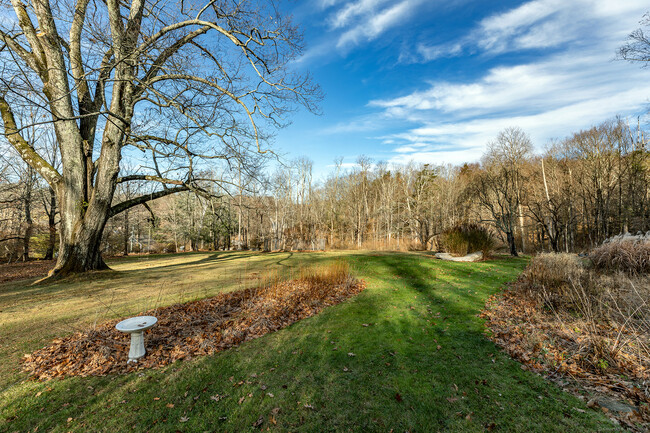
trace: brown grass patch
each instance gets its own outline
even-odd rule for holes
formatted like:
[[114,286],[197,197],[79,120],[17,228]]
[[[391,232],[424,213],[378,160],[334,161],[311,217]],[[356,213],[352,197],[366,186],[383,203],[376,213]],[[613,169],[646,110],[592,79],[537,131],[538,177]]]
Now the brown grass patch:
[[326,267],[302,269],[298,278],[287,281],[278,281],[279,277],[272,275],[266,276],[269,283],[261,287],[236,291],[197,301],[146,311],[141,315],[152,315],[158,318],[158,324],[145,333],[146,355],[136,363],[127,364],[130,337],[114,329],[117,320],[106,323],[86,332],[78,332],[70,336],[54,340],[51,344],[25,357],[23,368],[35,378],[43,380],[56,377],[100,375],[128,372],[145,368],[159,368],[177,360],[212,354],[280,329],[323,310],[361,292],[365,286],[364,282],[355,280],[350,274],[346,264],[339,263]]

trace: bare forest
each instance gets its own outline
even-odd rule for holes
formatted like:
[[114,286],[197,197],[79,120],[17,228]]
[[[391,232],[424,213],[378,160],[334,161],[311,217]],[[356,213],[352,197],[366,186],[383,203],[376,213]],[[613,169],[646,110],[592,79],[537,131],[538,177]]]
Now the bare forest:
[[[340,160],[334,162],[330,175],[323,181],[313,180],[311,160],[304,157],[278,165],[274,159],[258,157],[253,169],[224,165],[218,189],[213,182],[199,183],[202,194],[187,190],[130,208],[108,220],[100,248],[104,255],[231,249],[271,250],[372,249],[401,250],[440,250],[440,234],[455,226],[474,222],[490,230],[502,250],[513,254],[546,251],[582,252],[617,234],[650,231],[650,162],[644,131],[617,118],[548,145],[542,154],[535,153],[527,133],[515,127],[504,130],[489,144],[480,162],[455,166],[411,164],[399,167],[360,156],[353,168],[344,168]],[[4,261],[51,258],[57,246],[59,218],[54,193],[29,167],[7,150],[1,160],[0,213],[1,253]],[[121,202],[156,191],[154,183],[144,180],[118,186],[114,200]],[[264,167],[275,162],[275,171]]]

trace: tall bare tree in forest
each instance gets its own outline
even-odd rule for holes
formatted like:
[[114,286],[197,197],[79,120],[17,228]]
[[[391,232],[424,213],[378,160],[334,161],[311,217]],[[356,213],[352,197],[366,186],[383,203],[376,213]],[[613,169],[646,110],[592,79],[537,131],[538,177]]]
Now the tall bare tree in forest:
[[[11,0],[15,20],[3,19],[0,28],[0,109],[6,138],[20,154],[54,189],[60,206],[61,223],[59,256],[51,277],[106,267],[98,248],[108,218],[140,203],[181,191],[200,189],[194,168],[215,159],[242,158],[241,145],[248,151],[260,150],[263,126],[282,126],[288,111],[301,104],[312,110],[319,91],[308,78],[292,73],[287,64],[301,52],[300,36],[290,19],[282,16],[272,3],[252,0],[193,3],[150,0],[115,1],[79,0],[72,2],[52,2],[48,0]],[[16,120],[18,111],[34,106],[48,111],[47,127],[53,128],[60,146],[61,170],[55,169],[24,136],[25,125]],[[113,203],[117,183],[143,180],[160,182],[162,188],[121,203]],[[149,174],[120,176],[120,161],[128,145],[142,151],[141,158],[148,158]]]
[[521,206],[522,189],[524,181],[523,170],[523,164],[532,151],[532,144],[528,136],[520,128],[510,127],[500,132],[497,136],[496,140],[488,144],[488,151],[485,155],[482,163],[484,170],[478,173],[473,184],[475,194],[481,206],[488,211],[489,219],[499,230],[505,234],[511,255],[518,256],[515,240],[515,230],[518,221],[523,238],[525,234],[523,227],[523,214]]
[[[533,161],[530,168],[532,172],[530,179],[529,196],[527,206],[530,217],[542,227],[543,234],[548,238],[551,250],[558,252],[563,248],[568,251],[569,243],[567,238],[576,220],[576,214],[573,210],[573,202],[575,198],[574,188],[570,180],[571,162],[561,158],[561,146],[556,144],[550,147],[546,153],[537,160]],[[561,245],[561,240],[564,235],[565,243]]]
[[421,167],[409,167],[410,175],[410,182],[405,183],[406,192],[405,195],[406,207],[408,214],[409,223],[419,242],[422,248],[426,250],[429,242],[435,233],[433,231],[433,212],[432,212],[435,183],[437,176],[434,169],[427,164]]

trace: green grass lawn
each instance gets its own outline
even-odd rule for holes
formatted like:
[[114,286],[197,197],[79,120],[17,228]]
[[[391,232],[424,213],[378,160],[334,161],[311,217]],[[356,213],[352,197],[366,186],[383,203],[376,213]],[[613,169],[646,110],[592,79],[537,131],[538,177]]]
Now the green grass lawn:
[[[76,281],[44,287],[31,287],[22,282],[0,285],[0,387],[0,431],[131,431],[238,432],[259,429],[277,431],[481,432],[485,431],[558,432],[619,431],[605,417],[537,375],[523,370],[483,336],[483,321],[477,317],[487,298],[518,275],[527,262],[523,259],[502,259],[478,263],[441,262],[425,255],[360,252],[327,253],[204,253],[125,259],[110,263],[119,273],[94,275],[89,282]],[[265,272],[277,269],[289,273],[301,264],[323,262],[341,257],[348,261],[357,277],[367,281],[367,289],[356,297],[287,328],[219,354],[177,363],[166,368],[118,376],[64,379],[42,383],[26,380],[18,365],[21,354],[42,346],[55,336],[111,318],[129,316],[149,308],[257,284]]]

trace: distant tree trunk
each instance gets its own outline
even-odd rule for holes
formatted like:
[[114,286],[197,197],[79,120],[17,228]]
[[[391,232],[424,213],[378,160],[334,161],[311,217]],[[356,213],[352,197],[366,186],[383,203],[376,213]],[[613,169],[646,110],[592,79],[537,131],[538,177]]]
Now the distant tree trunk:
[[30,240],[33,229],[33,221],[31,215],[32,187],[32,182],[33,176],[31,176],[31,170],[29,170],[30,174],[29,178],[27,181],[25,192],[23,196],[23,201],[25,220],[25,231],[23,241],[23,249],[22,260],[26,262],[29,258],[30,246]]
[[127,211],[124,211],[124,233],[123,254],[124,256],[128,256],[129,252],[129,228],[130,230],[129,221],[129,210],[125,210]]
[[508,231],[506,234],[507,238],[508,246],[509,244],[510,253],[512,256],[517,257],[518,255],[514,235],[512,231]]
[[47,212],[48,217],[49,237],[48,242],[48,246],[45,255],[44,259],[49,260],[53,259],[56,241],[56,227],[55,223],[56,209],[56,195],[53,189],[49,187],[50,201],[50,210],[48,214]]
[[522,250],[521,248],[522,253],[526,253],[526,234],[524,222],[524,217],[522,209],[522,207],[519,197],[518,199],[519,203],[518,204],[518,217],[520,229],[521,237],[521,242]]

